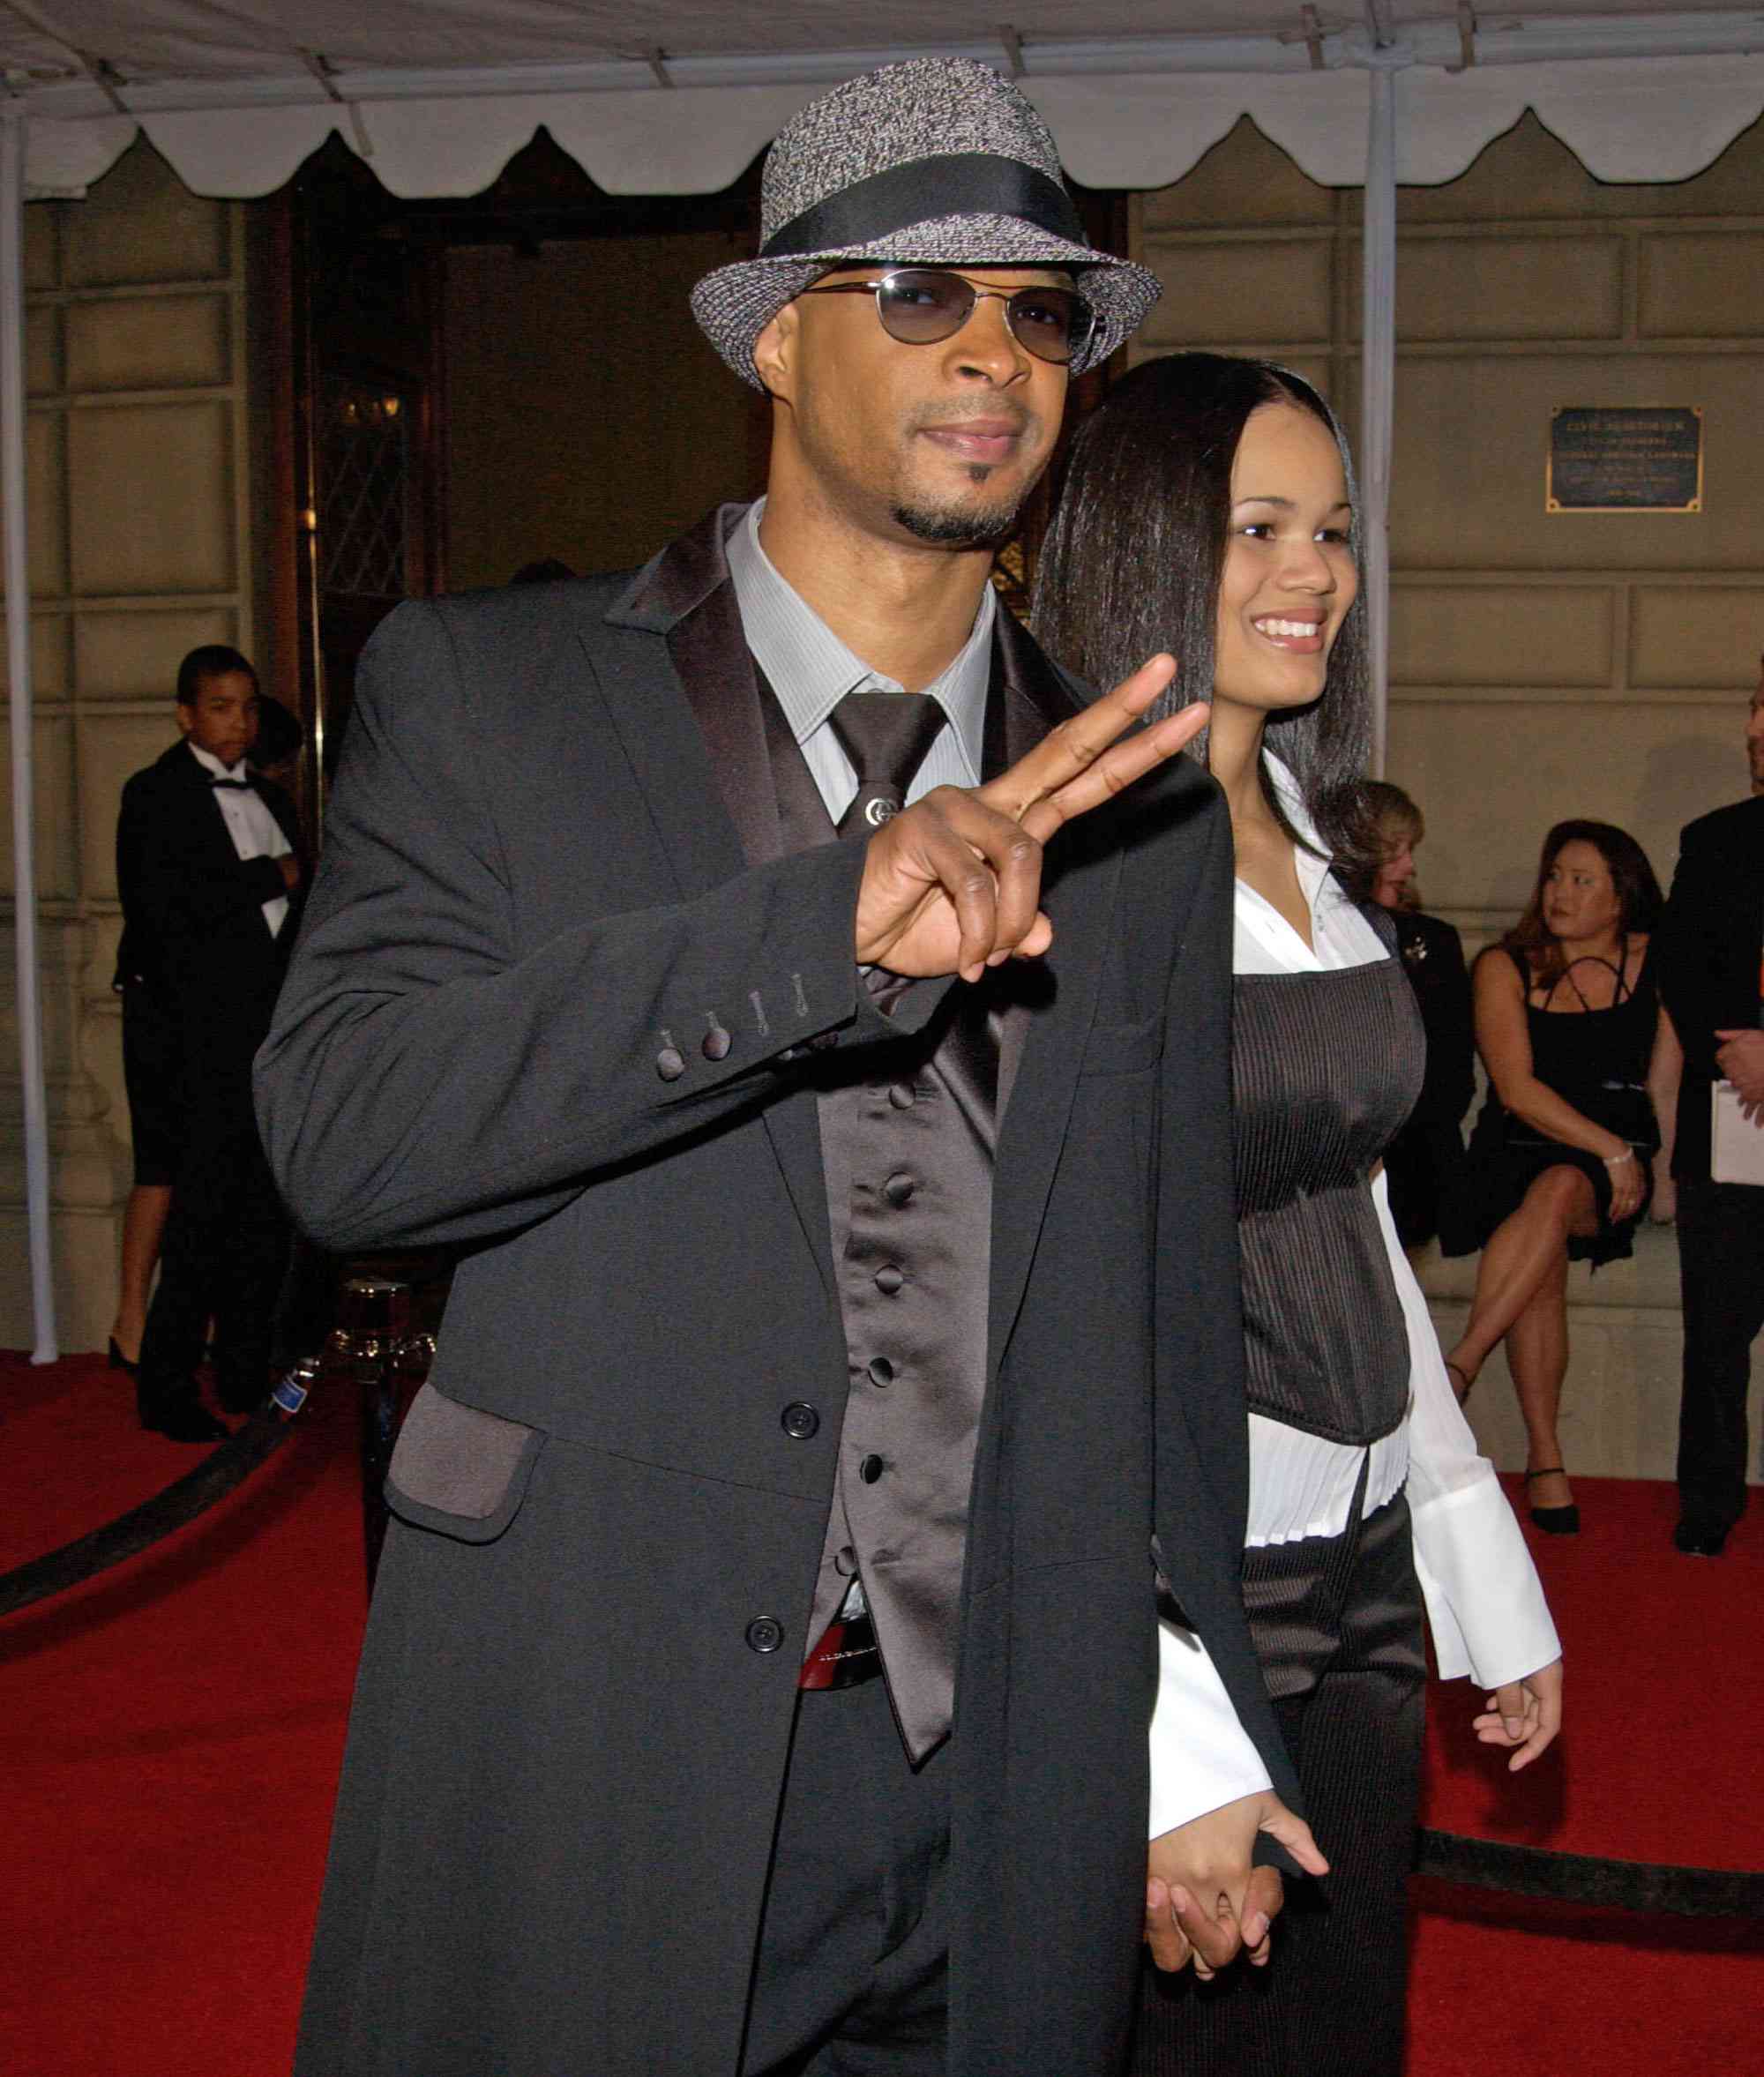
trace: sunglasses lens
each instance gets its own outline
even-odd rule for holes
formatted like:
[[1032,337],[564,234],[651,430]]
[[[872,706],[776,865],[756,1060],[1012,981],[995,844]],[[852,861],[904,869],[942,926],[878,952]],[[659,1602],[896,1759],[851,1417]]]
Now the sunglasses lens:
[[1088,305],[1074,292],[1056,288],[1027,289],[1012,297],[1007,309],[1012,332],[1029,352],[1050,362],[1068,362],[1080,350],[1091,330],[1092,314]]
[[[934,269],[894,270],[875,285],[881,323],[891,336],[906,344],[936,343],[954,335],[968,322],[981,292],[958,273]],[[1010,331],[1025,349],[1043,361],[1068,363],[1082,351],[1094,326],[1094,312],[1076,292],[1056,287],[1024,288],[1010,295],[1005,305]]]
[[901,270],[889,274],[878,288],[878,310],[884,327],[891,336],[904,343],[932,343],[949,337],[961,328],[973,307],[975,296],[967,282],[956,274],[931,270]]

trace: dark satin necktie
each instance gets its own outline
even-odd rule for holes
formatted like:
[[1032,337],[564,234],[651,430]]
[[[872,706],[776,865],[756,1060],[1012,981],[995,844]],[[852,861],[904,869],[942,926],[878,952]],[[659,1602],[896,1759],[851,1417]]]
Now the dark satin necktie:
[[212,788],[218,789],[252,790],[250,782],[244,780],[217,777],[212,777],[209,781]]
[[837,825],[841,839],[855,835],[865,841],[903,807],[907,790],[947,717],[936,699],[924,695],[855,691],[843,697],[829,717],[833,732],[859,776],[858,791]]

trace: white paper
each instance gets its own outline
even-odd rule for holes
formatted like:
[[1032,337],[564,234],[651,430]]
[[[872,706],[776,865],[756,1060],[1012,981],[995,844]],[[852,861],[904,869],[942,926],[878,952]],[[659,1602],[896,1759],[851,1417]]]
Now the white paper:
[[1764,1122],[1753,1123],[1742,1111],[1738,1092],[1730,1081],[1720,1081],[1712,1086],[1711,1179],[1718,1183],[1764,1185]]

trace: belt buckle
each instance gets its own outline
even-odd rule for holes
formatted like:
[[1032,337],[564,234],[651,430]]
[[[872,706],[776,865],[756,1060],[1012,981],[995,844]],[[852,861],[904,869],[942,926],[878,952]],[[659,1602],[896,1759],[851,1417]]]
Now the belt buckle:
[[806,1692],[828,1692],[853,1687],[876,1677],[882,1670],[881,1654],[871,1615],[867,1612],[848,1618],[834,1618],[802,1665],[797,1685]]

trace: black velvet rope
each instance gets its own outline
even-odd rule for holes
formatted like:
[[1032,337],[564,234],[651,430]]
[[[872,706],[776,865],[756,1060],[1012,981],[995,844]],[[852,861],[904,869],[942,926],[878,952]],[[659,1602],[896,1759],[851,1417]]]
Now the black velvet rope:
[[139,1553],[206,1511],[235,1490],[281,1445],[291,1422],[281,1412],[267,1403],[226,1442],[218,1445],[189,1472],[140,1505],[96,1529],[0,1576],[0,1618],[64,1591]]
[[912,225],[950,215],[998,215],[1019,219],[1073,244],[1088,245],[1074,205],[1062,183],[1026,163],[990,153],[937,154],[887,169],[833,194],[783,224],[760,247],[761,258],[847,252]]
[[1567,1853],[1424,1828],[1417,1833],[1416,1872],[1429,1877],[1512,1894],[1640,1912],[1700,1916],[1764,1916],[1764,1872],[1638,1862]]

